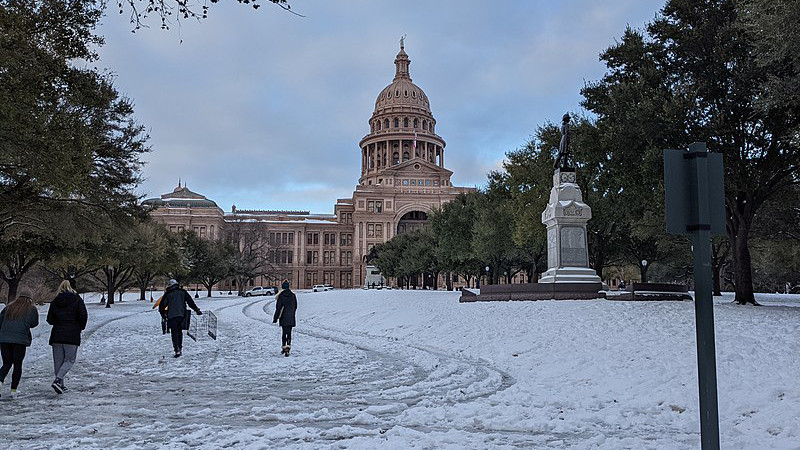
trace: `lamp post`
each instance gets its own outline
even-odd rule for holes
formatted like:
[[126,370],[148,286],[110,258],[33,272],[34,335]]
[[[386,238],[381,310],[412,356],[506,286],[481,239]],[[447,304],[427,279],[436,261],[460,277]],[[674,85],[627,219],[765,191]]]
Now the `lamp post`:
[[642,283],[646,283],[647,281],[646,271],[648,263],[649,262],[645,259],[644,258],[641,262],[642,268],[642,279]]
[[489,278],[490,267],[487,265],[485,268],[487,278],[488,282],[488,284],[492,284],[492,281],[490,277]]

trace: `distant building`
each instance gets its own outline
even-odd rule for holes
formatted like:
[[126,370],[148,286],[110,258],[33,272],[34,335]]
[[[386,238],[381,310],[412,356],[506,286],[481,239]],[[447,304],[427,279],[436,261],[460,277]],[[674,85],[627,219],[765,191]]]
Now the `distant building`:
[[[410,60],[402,45],[395,59],[396,73],[394,79],[377,97],[374,110],[369,121],[370,131],[359,143],[362,161],[359,182],[351,198],[337,199],[333,214],[312,214],[305,211],[240,210],[233,206],[230,213],[225,213],[211,200],[180,185],[172,192],[142,203],[156,208],[150,215],[173,231],[192,230],[200,237],[233,239],[244,231],[255,233],[267,242],[270,261],[274,268],[270,274],[252,281],[252,285],[272,285],[284,278],[290,279],[293,285],[308,288],[316,284],[328,284],[342,288],[364,285],[366,274],[365,257],[373,246],[387,241],[394,236],[425,226],[428,213],[459,195],[475,189],[451,186],[451,172],[445,168],[445,141],[435,133],[436,122],[431,111],[427,95],[412,81],[409,71]],[[218,289],[234,289],[229,280],[219,284]]]

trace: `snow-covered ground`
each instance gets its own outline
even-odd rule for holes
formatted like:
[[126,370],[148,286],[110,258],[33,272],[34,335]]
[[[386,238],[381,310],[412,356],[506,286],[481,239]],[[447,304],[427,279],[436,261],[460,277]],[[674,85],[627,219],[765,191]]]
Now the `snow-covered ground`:
[[[339,290],[319,293],[299,292],[298,322],[290,358],[280,356],[279,328],[270,322],[275,302],[271,297],[242,298],[227,295],[197,300],[203,310],[213,310],[219,318],[219,339],[185,340],[183,358],[172,359],[169,337],[161,334],[159,317],[148,302],[126,301],[104,309],[95,296],[86,296],[90,319],[76,365],[65,381],[70,390],[62,396],[51,391],[52,367],[46,322],[35,329],[19,394],[9,400],[6,387],[0,400],[0,448],[198,448],[407,449],[560,448],[591,449],[699,449],[699,423],[693,302],[540,301],[459,304],[456,292]],[[715,300],[721,442],[724,449],[800,449],[800,296],[760,295],[764,308],[729,305],[730,295]],[[39,308],[44,322],[47,306]]]

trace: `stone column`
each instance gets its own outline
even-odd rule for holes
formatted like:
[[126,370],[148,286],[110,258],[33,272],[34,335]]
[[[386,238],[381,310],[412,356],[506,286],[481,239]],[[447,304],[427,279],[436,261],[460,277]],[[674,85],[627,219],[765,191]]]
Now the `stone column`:
[[554,174],[553,183],[548,204],[541,216],[542,223],[547,227],[547,236],[548,268],[539,281],[541,283],[601,283],[600,277],[589,267],[588,256],[586,224],[591,218],[591,208],[582,201],[582,195],[576,181],[576,174],[574,170],[564,169],[557,169]]

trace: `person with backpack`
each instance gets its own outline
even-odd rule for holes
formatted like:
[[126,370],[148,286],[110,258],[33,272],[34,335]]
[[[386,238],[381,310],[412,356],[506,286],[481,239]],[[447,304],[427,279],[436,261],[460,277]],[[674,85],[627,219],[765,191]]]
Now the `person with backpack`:
[[187,308],[187,306],[196,312],[197,315],[202,315],[202,311],[197,306],[188,292],[180,287],[176,280],[170,279],[167,284],[167,288],[159,304],[158,308],[162,316],[167,318],[167,325],[171,333],[172,342],[174,351],[174,357],[178,359],[182,354],[183,325],[190,312]]
[[53,326],[50,337],[49,343],[52,347],[53,355],[55,378],[51,386],[57,394],[63,394],[67,389],[64,382],[65,376],[75,363],[78,349],[81,343],[81,333],[86,327],[88,319],[87,311],[83,299],[76,293],[69,280],[63,280],[59,286],[57,296],[50,304],[46,322]]
[[273,319],[273,323],[279,323],[282,329],[282,349],[281,353],[288,357],[291,349],[292,333],[292,329],[296,324],[295,314],[297,307],[297,302],[296,295],[289,289],[290,285],[287,278],[282,283],[281,290],[276,296],[276,310]]
[[0,313],[0,352],[2,356],[2,367],[0,367],[0,385],[4,384],[6,377],[13,366],[10,389],[11,398],[15,395],[21,379],[23,363],[27,349],[32,343],[31,329],[39,325],[39,315],[29,291],[23,289],[18,295],[16,300],[8,304]]

